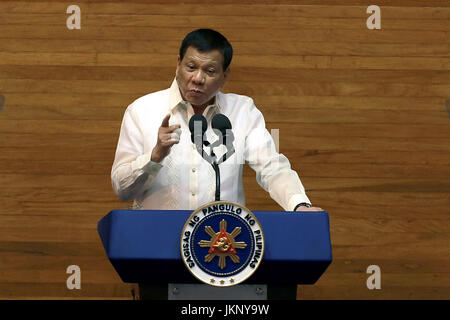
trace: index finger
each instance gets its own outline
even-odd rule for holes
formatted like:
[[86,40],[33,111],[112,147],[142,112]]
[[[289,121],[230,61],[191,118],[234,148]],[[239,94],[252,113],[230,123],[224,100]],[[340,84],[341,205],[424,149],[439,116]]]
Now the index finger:
[[170,113],[166,115],[161,124],[161,127],[168,127],[169,125]]

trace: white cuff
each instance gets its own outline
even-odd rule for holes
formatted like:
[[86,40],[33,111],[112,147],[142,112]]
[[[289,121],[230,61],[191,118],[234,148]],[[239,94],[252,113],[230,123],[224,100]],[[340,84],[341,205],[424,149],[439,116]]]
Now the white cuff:
[[139,156],[136,160],[131,163],[131,166],[132,172],[136,172],[136,170],[141,170],[145,172],[149,173],[150,176],[156,176],[156,173],[162,168],[162,164],[155,162],[151,161],[151,156],[152,152],[149,152],[149,153]]
[[290,199],[288,203],[288,207],[284,209],[287,211],[293,211],[297,205],[304,202],[309,203],[311,203],[306,194],[294,194]]

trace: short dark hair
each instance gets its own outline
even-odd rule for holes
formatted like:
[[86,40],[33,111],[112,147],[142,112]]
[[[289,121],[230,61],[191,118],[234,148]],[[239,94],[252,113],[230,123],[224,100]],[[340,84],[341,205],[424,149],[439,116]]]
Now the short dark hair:
[[214,50],[219,50],[223,57],[223,70],[225,71],[231,63],[233,52],[232,46],[224,36],[218,32],[214,30],[210,29],[198,29],[193,31],[186,35],[181,44],[179,51],[180,61],[182,61],[187,49],[191,46],[202,52]]

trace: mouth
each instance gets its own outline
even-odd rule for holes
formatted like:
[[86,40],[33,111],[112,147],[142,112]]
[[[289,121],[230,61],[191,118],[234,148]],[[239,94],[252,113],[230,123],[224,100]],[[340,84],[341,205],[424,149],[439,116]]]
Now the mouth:
[[189,93],[196,95],[200,95],[204,93],[203,91],[195,89],[191,89],[190,91],[189,89]]

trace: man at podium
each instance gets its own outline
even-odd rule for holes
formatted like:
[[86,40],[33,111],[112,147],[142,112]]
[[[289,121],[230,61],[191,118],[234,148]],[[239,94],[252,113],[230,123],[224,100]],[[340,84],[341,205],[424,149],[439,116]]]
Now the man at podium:
[[[220,91],[229,77],[233,50],[231,45],[223,35],[211,29],[199,29],[189,33],[181,43],[174,79],[170,88],[145,95],[132,102],[127,108],[124,114],[111,174],[113,189],[122,201],[134,200],[133,209],[167,209],[180,210],[195,209],[214,200],[215,184],[215,174],[213,168],[200,154],[192,142],[189,121],[193,115],[203,115],[207,121],[206,140],[212,143],[216,136],[211,127],[211,121],[216,114],[223,114],[230,120],[234,137],[233,145],[235,153],[220,166],[221,192],[222,200],[231,201],[245,206],[245,199],[242,178],[243,165],[246,161],[256,173],[257,182],[285,211],[322,211],[321,207],[313,207],[297,174],[291,167],[288,159],[277,151],[273,140],[266,128],[263,116],[250,97]],[[216,149],[218,154],[227,152],[224,144]]]

